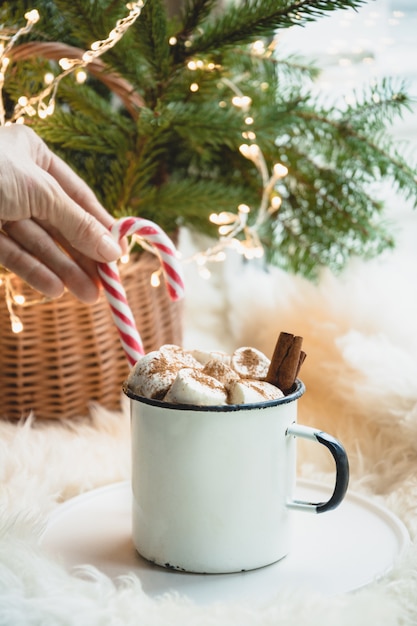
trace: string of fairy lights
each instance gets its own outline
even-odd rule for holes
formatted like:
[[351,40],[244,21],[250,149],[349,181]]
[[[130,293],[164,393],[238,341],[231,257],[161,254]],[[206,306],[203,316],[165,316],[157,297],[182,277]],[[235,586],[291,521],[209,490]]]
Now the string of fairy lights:
[[[221,82],[229,88],[232,95],[231,104],[243,113],[245,127],[242,133],[243,142],[239,149],[243,157],[251,161],[258,171],[262,184],[263,191],[260,204],[257,208],[256,218],[251,225],[248,220],[252,209],[247,204],[239,204],[236,213],[228,212],[213,213],[209,219],[218,229],[218,239],[214,245],[182,261],[196,263],[202,278],[209,278],[210,274],[207,263],[225,261],[227,248],[234,250],[248,260],[263,257],[264,251],[258,232],[261,226],[280,208],[282,200],[277,190],[278,182],[287,175],[288,170],[282,163],[276,163],[270,172],[260,148],[256,142],[255,121],[251,113],[251,99],[243,93],[235,83],[224,77]],[[123,19],[118,20],[106,39],[93,42],[80,58],[61,58],[58,63],[61,70],[59,74],[47,73],[44,78],[45,87],[41,92],[33,96],[22,95],[18,99],[11,117],[7,120],[2,95],[10,59],[8,55],[19,38],[30,31],[40,18],[39,12],[35,9],[27,12],[24,16],[27,23],[12,35],[0,33],[0,125],[25,124],[25,118],[37,116],[44,118],[54,114],[57,90],[62,79],[73,73],[77,82],[82,84],[87,78],[88,65],[102,55],[117,43],[138,18],[144,5],[143,0],[127,3],[128,14]],[[13,333],[20,333],[23,329],[23,325],[14,307],[27,307],[47,301],[47,298],[26,299],[24,295],[16,290],[13,281],[13,274],[0,268],[0,285],[4,284],[6,303]],[[212,71],[216,66],[212,63],[196,59],[188,61],[187,66],[191,72],[195,70]],[[255,55],[265,55],[265,48],[263,42],[259,41],[252,45],[251,53]],[[160,269],[151,275],[151,285],[157,287],[160,283]],[[191,92],[198,92],[199,84],[197,80],[191,80],[189,88]],[[170,37],[169,44],[173,46],[177,43],[175,37]],[[121,263],[127,263],[128,254],[121,259]],[[226,102],[220,101],[218,106],[226,106]]]

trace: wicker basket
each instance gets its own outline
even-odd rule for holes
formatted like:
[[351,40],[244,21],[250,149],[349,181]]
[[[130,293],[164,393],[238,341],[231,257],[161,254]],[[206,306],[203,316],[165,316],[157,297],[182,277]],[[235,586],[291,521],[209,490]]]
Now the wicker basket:
[[[129,369],[104,293],[94,306],[82,305],[69,293],[53,301],[26,307],[13,306],[25,329],[19,334],[14,334],[11,329],[3,285],[0,289],[0,418],[16,419],[28,416],[31,411],[40,419],[72,418],[88,415],[90,401],[96,401],[108,409],[115,410],[120,408],[122,383]],[[182,304],[170,302],[164,283],[156,288],[150,286],[150,276],[159,266],[159,260],[152,254],[145,252],[121,266],[120,272],[130,305],[146,351],[154,349],[165,343],[182,344]],[[17,276],[12,278],[18,292],[31,299],[34,293]]]
[[[5,299],[4,286],[0,286],[0,418],[25,418],[32,410],[37,418],[69,418],[88,415],[89,403],[93,400],[110,409],[119,409],[121,399],[121,385],[128,372],[128,365],[104,295],[95,306],[84,306],[68,293],[58,300],[29,307],[14,307],[24,326],[23,332],[16,335],[11,331]],[[146,351],[157,348],[164,343],[182,343],[182,324],[181,305],[170,301],[164,284],[157,288],[150,287],[150,274],[159,267],[159,260],[153,255],[145,252],[120,269],[121,278]],[[143,103],[141,97],[133,91],[131,84],[110,70],[98,59],[88,65],[90,71],[121,99],[130,115],[135,119]],[[11,55],[15,61],[40,57],[57,60],[62,57],[81,58],[83,51],[59,42],[31,42],[13,47]],[[26,285],[14,277],[18,291],[30,299],[34,294]]]

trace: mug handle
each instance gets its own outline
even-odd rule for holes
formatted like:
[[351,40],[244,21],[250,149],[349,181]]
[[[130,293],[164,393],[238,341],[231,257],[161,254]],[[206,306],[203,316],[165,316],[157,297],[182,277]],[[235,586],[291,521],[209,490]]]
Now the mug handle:
[[343,500],[347,490],[349,481],[349,465],[347,455],[345,449],[339,441],[325,432],[314,428],[298,424],[294,422],[287,428],[286,435],[315,441],[327,447],[330,451],[336,463],[336,479],[333,494],[327,502],[312,503],[300,500],[293,500],[287,503],[287,506],[292,509],[322,513],[336,508]]

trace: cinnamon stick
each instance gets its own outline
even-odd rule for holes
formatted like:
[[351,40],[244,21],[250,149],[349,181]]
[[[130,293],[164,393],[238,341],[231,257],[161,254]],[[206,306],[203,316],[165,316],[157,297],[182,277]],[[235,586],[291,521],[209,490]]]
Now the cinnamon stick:
[[266,377],[266,381],[276,386],[282,390],[285,395],[291,392],[301,367],[306,357],[306,353],[302,349],[303,338],[289,333],[281,332],[278,338],[271,361],[269,369]]

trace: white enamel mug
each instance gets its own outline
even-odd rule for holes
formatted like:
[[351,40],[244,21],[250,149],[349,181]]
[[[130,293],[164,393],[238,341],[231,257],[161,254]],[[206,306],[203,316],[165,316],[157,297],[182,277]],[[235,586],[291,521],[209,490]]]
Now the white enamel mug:
[[[133,520],[133,539],[136,549],[145,559],[167,568],[196,573],[227,573],[254,569],[273,563],[284,557],[290,550],[291,520],[295,510],[323,513],[337,507],[343,499],[348,486],[349,470],[347,455],[341,443],[323,431],[297,424],[297,401],[305,390],[304,383],[297,381],[295,391],[284,398],[259,404],[211,407],[169,404],[137,396],[124,389],[131,402]],[[332,496],[326,503],[310,503],[293,499],[296,476],[296,437],[310,439],[327,447],[335,459],[335,484]]]

